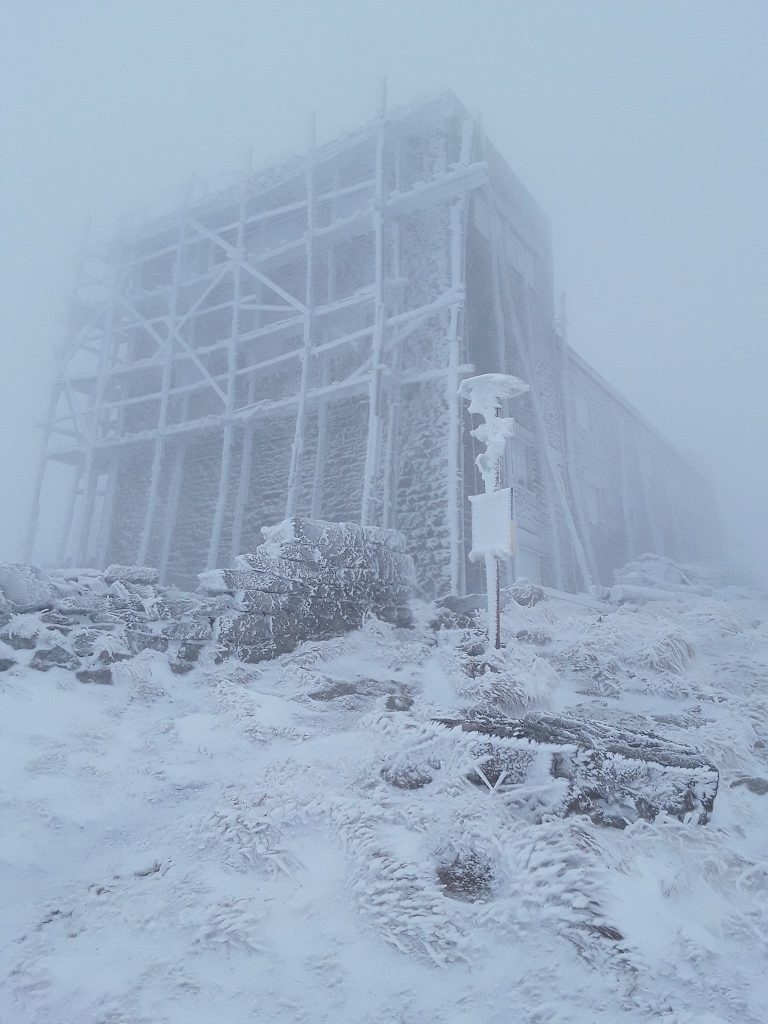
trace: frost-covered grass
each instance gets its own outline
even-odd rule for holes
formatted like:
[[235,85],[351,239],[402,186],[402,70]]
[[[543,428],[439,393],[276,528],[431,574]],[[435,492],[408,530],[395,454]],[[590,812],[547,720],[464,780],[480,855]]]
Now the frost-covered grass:
[[[434,634],[425,608],[409,633],[375,622],[339,640],[312,644],[257,668],[227,665],[175,677],[161,654],[147,652],[118,666],[113,687],[80,685],[67,670],[12,669],[0,675],[0,778],[3,828],[0,832],[0,1021],[16,1024],[232,1024],[256,1021],[368,1024],[668,1022],[672,1024],[763,1024],[768,1018],[768,795],[743,781],[768,778],[768,603],[736,590],[605,613],[554,600],[506,612],[507,652],[483,675],[476,637],[456,630]],[[547,813],[563,783],[530,760],[524,785],[498,785],[479,776],[477,739],[432,723],[471,706],[502,714],[573,708],[610,723],[622,721],[696,747],[722,771],[720,791],[709,826],[644,820],[621,831]]]

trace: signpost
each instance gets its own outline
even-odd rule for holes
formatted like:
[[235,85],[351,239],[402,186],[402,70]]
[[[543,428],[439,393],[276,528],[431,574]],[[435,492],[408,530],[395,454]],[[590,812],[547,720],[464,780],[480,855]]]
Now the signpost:
[[500,582],[499,559],[514,555],[514,527],[511,488],[500,489],[500,470],[507,443],[514,433],[514,419],[500,415],[503,400],[518,397],[529,390],[529,386],[516,377],[502,374],[485,374],[465,379],[459,387],[459,395],[469,401],[469,413],[483,416],[483,422],[471,431],[472,435],[485,445],[485,450],[475,460],[484,482],[484,493],[470,496],[472,515],[472,548],[469,555],[471,561],[485,560],[486,573],[488,624],[489,640],[493,635],[496,649],[501,648],[500,613]]

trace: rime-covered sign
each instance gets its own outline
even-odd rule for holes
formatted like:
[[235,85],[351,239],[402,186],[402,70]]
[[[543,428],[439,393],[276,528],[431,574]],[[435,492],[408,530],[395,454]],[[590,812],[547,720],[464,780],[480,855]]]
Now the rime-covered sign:
[[499,558],[511,557],[514,553],[514,527],[512,513],[512,488],[505,488],[498,491],[469,496],[472,512],[472,549],[469,555],[470,560],[477,561],[489,555]]

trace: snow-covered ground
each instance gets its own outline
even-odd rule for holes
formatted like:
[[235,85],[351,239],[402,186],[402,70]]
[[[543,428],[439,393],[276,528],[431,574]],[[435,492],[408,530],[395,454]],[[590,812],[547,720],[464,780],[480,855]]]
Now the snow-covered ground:
[[[258,667],[202,665],[186,676],[172,675],[163,655],[148,651],[116,667],[114,686],[82,685],[64,668],[42,673],[18,666],[0,674],[0,888],[0,1022],[14,1024],[228,1024],[257,1021],[368,1024],[561,1024],[661,1021],[671,1024],[763,1024],[768,1018],[768,792],[768,663],[768,601],[732,588],[701,596],[608,610],[553,599],[505,612],[506,653],[499,672],[472,676],[472,634],[430,628],[431,609],[422,607],[416,630],[398,630],[375,621],[341,639],[313,644]],[[536,811],[537,797],[563,781],[543,778],[493,789],[467,781],[471,738],[431,722],[478,703],[513,716],[528,707],[572,710],[612,723],[620,721],[696,747],[721,770],[720,788],[708,826],[664,818],[616,829]],[[480,866],[461,899],[439,871],[463,858]]]

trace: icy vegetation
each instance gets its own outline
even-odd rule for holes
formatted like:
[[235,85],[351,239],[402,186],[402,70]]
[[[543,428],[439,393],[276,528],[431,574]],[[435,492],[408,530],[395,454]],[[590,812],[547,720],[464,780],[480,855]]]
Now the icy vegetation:
[[[0,650],[2,783],[0,1020],[22,1024],[237,1024],[256,1021],[368,1024],[584,1024],[663,1021],[675,1024],[763,1024],[768,1017],[766,885],[768,881],[768,601],[762,596],[650,560],[628,568],[611,603],[598,597],[564,600],[520,584],[506,597],[503,652],[486,650],[483,613],[457,601],[450,608],[418,605],[413,629],[368,617],[361,628],[254,664],[199,658],[183,675],[173,671],[166,651],[107,652],[112,685],[89,685],[67,664],[32,665],[51,583],[29,576],[30,609],[9,619]],[[151,587],[151,581],[123,579],[104,586]]]

